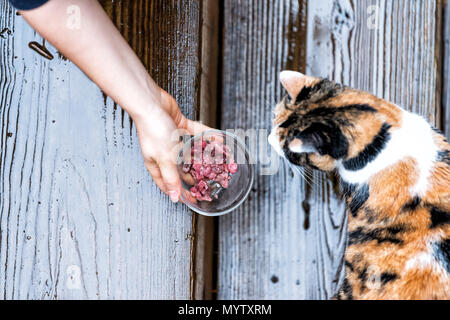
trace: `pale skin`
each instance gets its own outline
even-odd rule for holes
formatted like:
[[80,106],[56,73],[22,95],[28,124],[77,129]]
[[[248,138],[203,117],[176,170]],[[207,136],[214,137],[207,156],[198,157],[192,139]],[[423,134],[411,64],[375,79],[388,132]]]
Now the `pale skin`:
[[[97,1],[93,0],[51,0],[42,6],[32,10],[20,11],[21,14],[33,28],[64,55],[74,63],[110,97],[130,115],[136,126],[145,165],[157,186],[175,202],[179,200],[181,189],[181,184],[175,161],[175,153],[178,144],[177,139],[178,132],[184,131],[190,134],[195,134],[209,128],[197,122],[192,121],[183,116],[174,98],[156,84],[150,76],[134,52],[118,31]],[[79,28],[67,28],[67,8],[74,4],[78,5],[81,14]]]

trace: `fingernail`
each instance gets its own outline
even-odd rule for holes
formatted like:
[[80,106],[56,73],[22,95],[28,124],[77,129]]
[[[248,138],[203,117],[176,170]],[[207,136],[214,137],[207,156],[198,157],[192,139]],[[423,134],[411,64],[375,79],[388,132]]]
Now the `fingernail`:
[[178,202],[178,192],[176,191],[169,191],[168,194],[169,192],[169,196],[171,200],[171,201],[175,203]]

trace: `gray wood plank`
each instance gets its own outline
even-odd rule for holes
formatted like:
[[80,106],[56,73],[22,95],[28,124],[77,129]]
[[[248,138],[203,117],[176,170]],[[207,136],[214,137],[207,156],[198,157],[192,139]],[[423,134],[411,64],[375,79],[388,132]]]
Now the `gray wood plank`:
[[[316,182],[311,186],[296,177],[283,161],[277,175],[269,176],[258,175],[249,198],[238,210],[220,219],[219,232],[219,266],[218,283],[220,299],[239,299],[282,298],[286,299],[325,298],[333,295],[343,250],[343,209],[340,199],[334,195],[332,181],[320,182],[320,176],[316,174],[314,178]],[[304,70],[306,63],[305,59],[306,3],[297,1],[280,1],[268,2],[255,0],[246,2],[226,1],[224,13],[224,43],[222,103],[222,128],[265,129],[270,128],[272,117],[271,110],[283,94],[278,79],[278,72],[287,68]]]
[[[7,1],[1,1],[0,31],[7,27],[11,32],[0,39],[1,62],[0,91],[0,142],[0,297],[7,299],[68,299],[72,298],[105,299],[163,299],[189,299],[192,292],[191,280],[193,219],[192,213],[180,204],[174,205],[156,188],[144,167],[134,126],[126,114],[108,98],[71,63],[58,56],[54,47],[46,45],[56,58],[48,61],[27,47],[30,41],[42,40],[9,5]],[[188,117],[195,117],[199,89],[191,84],[196,82],[199,63],[200,8],[197,1],[103,1],[108,12],[161,86],[173,94]]]
[[315,31],[316,37],[308,37],[308,50],[307,69],[316,76],[326,76],[350,86],[373,93],[397,104],[406,109],[421,115],[436,126],[440,126],[441,114],[440,106],[441,92],[440,88],[441,80],[440,67],[437,62],[441,48],[442,3],[434,1],[410,1],[364,0],[353,3],[347,0],[331,1],[311,2],[308,18],[309,23],[308,28]]
[[[269,128],[271,119],[270,110],[281,95],[277,73],[287,66],[317,76],[326,76],[348,85],[372,92],[426,117],[432,122],[439,123],[440,92],[438,86],[440,74],[435,60],[440,51],[440,3],[433,1],[346,1],[308,1],[306,9],[296,1],[276,1],[272,3],[249,1],[244,4],[229,0],[225,2],[224,51],[222,110],[222,128],[243,127]],[[297,181],[283,163],[278,175],[270,177],[259,176],[250,198],[241,208],[220,220],[219,299],[259,298],[310,299],[331,298],[341,277],[346,220],[342,202],[336,192],[336,181],[316,172],[312,189],[303,181]],[[299,35],[306,34],[306,39],[301,39],[303,52],[292,38],[291,30],[297,30]],[[309,217],[309,228],[304,228],[306,217]],[[379,13],[374,20],[374,11]]]
[[444,20],[443,24],[444,28],[444,55],[443,88],[443,107],[443,125],[447,139],[450,139],[450,5],[447,0],[444,4],[445,11],[444,12]]

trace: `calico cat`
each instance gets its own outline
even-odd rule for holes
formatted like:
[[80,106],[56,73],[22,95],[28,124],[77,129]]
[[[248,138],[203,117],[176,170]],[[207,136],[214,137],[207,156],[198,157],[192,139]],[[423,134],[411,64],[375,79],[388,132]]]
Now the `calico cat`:
[[279,154],[295,165],[325,171],[335,170],[340,175],[341,187],[346,200],[348,215],[348,238],[345,260],[346,276],[335,298],[340,299],[450,299],[450,145],[441,134],[434,129],[422,118],[371,94],[346,87],[328,80],[307,76],[291,71],[282,71],[280,79],[290,98],[286,97],[275,109],[274,126],[268,140]]

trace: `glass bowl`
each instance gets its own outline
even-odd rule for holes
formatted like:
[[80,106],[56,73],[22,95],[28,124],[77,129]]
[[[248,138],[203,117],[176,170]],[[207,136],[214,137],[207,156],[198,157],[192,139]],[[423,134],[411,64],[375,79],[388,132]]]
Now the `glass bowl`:
[[[182,149],[178,153],[177,165],[182,183],[181,200],[192,210],[202,215],[209,216],[216,216],[223,215],[232,211],[245,201],[249,194],[254,180],[254,169],[252,164],[250,164],[250,158],[244,144],[235,135],[225,131],[215,130],[208,130],[189,138],[183,145]],[[200,166],[206,163],[222,168],[223,164],[237,163],[237,171],[229,175],[228,185],[225,189],[223,185],[227,183],[222,180],[219,184],[215,179],[204,178],[211,201],[204,200],[200,201],[190,192],[195,183],[192,173],[188,170],[196,164]],[[226,150],[226,155],[218,156],[223,148]],[[204,170],[207,172],[212,168]]]

